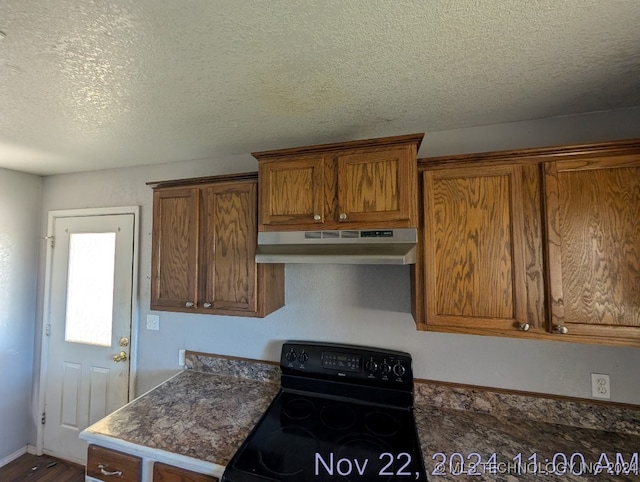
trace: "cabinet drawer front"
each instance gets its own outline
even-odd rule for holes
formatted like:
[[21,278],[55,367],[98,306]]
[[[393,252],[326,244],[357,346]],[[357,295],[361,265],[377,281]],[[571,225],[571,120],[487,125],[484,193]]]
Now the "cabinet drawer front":
[[125,482],[139,482],[141,478],[142,461],[141,458],[120,452],[94,445],[90,445],[88,449],[87,468],[87,475],[106,482],[112,481]]
[[156,462],[153,467],[153,482],[218,482],[218,479],[212,476],[194,472],[162,463]]

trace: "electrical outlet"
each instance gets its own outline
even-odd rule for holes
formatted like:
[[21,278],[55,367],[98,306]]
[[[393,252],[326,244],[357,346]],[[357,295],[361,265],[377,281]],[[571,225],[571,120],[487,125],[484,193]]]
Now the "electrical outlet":
[[159,331],[159,316],[157,315],[147,315],[146,324],[146,329],[149,330]]
[[592,393],[592,397],[606,399],[610,399],[610,378],[608,374],[602,374],[592,373],[591,376]]
[[185,366],[186,362],[185,357],[185,351],[184,349],[180,349],[179,351],[179,355],[178,362],[179,366]]

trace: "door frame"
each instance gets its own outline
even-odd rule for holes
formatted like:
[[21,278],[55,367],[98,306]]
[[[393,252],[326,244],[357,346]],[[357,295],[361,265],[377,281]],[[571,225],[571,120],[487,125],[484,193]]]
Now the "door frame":
[[49,338],[46,334],[46,326],[50,323],[51,284],[54,234],[55,223],[57,219],[71,217],[94,216],[103,216],[123,214],[133,214],[133,253],[131,319],[130,353],[128,401],[130,401],[134,392],[137,370],[137,338],[139,329],[138,282],[140,211],[140,206],[134,205],[130,206],[58,210],[48,211],[47,235],[43,238],[46,242],[46,255],[44,285],[44,295],[42,315],[38,393],[37,399],[38,407],[35,417],[35,421],[37,428],[36,454],[41,456],[44,452],[44,427],[40,418],[45,411],[45,395],[48,370]]

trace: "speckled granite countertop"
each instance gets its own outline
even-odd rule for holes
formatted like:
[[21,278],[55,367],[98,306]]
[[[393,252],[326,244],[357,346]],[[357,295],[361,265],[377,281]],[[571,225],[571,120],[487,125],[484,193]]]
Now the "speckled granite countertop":
[[[639,481],[637,464],[626,476],[622,471],[630,467],[613,467],[612,474],[593,475],[593,466],[598,462],[615,464],[617,453],[628,463],[640,453],[640,411],[584,405],[554,408],[558,401],[542,399],[500,400],[511,395],[488,393],[470,394],[460,389],[445,390],[416,383],[415,415],[426,470],[430,481],[478,480],[519,481],[523,480],[604,481]],[[82,437],[95,444],[103,440],[124,441],[127,447],[144,447],[148,456],[164,461],[153,452],[176,454],[184,460],[197,460],[209,464],[207,472],[218,476],[264,411],[279,389],[279,369],[274,365],[188,353],[186,370],[87,429]],[[521,416],[508,406],[510,401],[518,405],[531,404],[523,408],[542,412],[537,416]],[[562,475],[564,457],[577,462],[582,457],[587,465],[581,476],[578,467],[568,468]],[[531,470],[534,456],[539,474],[524,473]],[[465,473],[476,463],[476,476]],[[545,458],[552,461],[555,455],[558,465],[546,464]],[[521,465],[513,460],[521,453]],[[551,412],[563,414],[556,420]]]
[[280,388],[276,384],[236,377],[221,376],[186,370],[151,391],[89,427],[86,432],[93,434],[99,434],[153,449],[174,453],[224,466],[228,462]]

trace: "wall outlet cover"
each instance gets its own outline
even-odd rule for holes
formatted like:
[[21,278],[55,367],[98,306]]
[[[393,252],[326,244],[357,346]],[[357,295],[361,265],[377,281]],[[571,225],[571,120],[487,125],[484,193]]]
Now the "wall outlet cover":
[[592,373],[591,375],[592,397],[596,398],[609,399],[611,395],[610,388],[610,378],[608,374],[602,374]]

